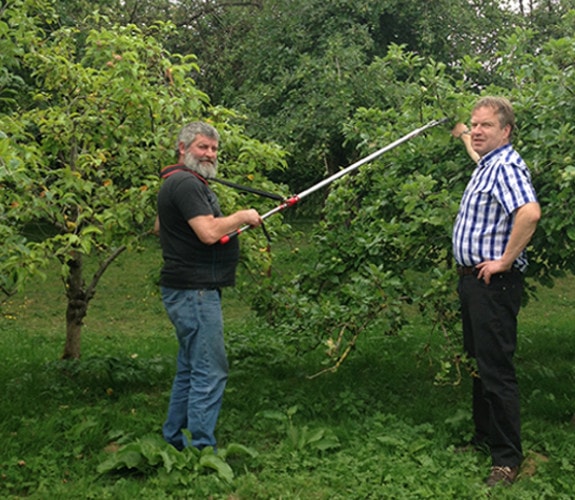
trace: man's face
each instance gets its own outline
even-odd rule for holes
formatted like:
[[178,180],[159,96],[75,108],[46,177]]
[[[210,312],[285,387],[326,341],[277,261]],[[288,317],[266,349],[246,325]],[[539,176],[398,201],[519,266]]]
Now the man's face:
[[[194,141],[190,145],[187,149],[183,150],[183,162],[185,166],[193,170],[205,178],[215,178],[217,171],[217,163],[218,141],[199,134]],[[180,147],[183,149],[183,145]]]
[[482,107],[477,109],[472,113],[471,120],[471,143],[472,147],[480,156],[484,156],[490,152],[508,143],[512,126],[508,125],[502,128],[500,124],[497,112],[493,107]]

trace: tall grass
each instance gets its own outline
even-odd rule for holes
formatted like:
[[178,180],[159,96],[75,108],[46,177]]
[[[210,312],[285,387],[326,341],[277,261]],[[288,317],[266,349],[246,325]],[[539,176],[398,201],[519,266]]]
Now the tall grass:
[[[166,410],[175,361],[176,343],[152,280],[161,262],[156,242],[152,240],[143,252],[125,256],[105,275],[90,308],[83,334],[83,356],[81,362],[59,362],[64,340],[64,291],[56,278],[30,285],[26,291],[5,305],[0,323],[0,392],[0,498],[211,498],[244,499],[489,498],[483,480],[490,464],[487,455],[454,453],[454,446],[471,437],[469,379],[456,386],[434,386],[442,340],[418,324],[397,337],[380,336],[374,331],[360,340],[355,351],[336,373],[308,379],[323,367],[323,352],[297,354],[252,314],[234,289],[224,292],[226,332],[231,371],[218,429],[220,447],[239,442],[256,453],[227,458],[236,476],[230,482],[207,469],[177,473],[158,466],[99,475],[97,468],[121,446],[148,435],[159,435]],[[495,498],[572,498],[575,490],[575,392],[574,279],[570,277],[545,290],[521,312],[517,367],[522,393],[524,447],[527,455],[521,479],[512,488],[497,490]]]

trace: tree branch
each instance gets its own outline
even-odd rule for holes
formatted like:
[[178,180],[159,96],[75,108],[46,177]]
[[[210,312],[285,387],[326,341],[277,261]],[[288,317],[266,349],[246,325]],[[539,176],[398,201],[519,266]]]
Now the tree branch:
[[16,291],[7,289],[2,285],[1,287],[0,285],[0,289],[2,292],[6,297],[2,300],[0,300],[0,304],[1,303],[5,300],[6,300],[12,296],[15,295]]
[[89,301],[92,297],[99,280],[111,263],[127,248],[126,245],[122,245],[115,250],[100,266],[94,275],[92,280],[86,290],[86,296]]

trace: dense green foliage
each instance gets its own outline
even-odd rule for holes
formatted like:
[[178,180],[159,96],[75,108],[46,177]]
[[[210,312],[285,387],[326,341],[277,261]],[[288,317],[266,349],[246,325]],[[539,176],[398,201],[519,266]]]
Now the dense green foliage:
[[[460,144],[449,135],[449,125],[466,118],[477,94],[496,93],[512,98],[519,125],[514,142],[531,169],[544,214],[531,246],[530,285],[559,283],[554,289],[540,289],[521,315],[518,369],[523,391],[524,439],[528,455],[521,481],[501,498],[571,498],[573,490],[573,365],[571,272],[575,271],[574,159],[575,17],[573,0],[529,2],[530,12],[512,14],[495,1],[232,1],[7,0],[0,7],[0,287],[3,302],[0,335],[4,361],[0,369],[1,411],[0,493],[5,496],[108,498],[146,497],[283,498],[486,498],[481,481],[489,458],[453,454],[453,443],[469,438],[466,362],[459,354],[450,233],[459,198],[473,166]],[[397,148],[322,192],[320,224],[308,224],[276,253],[276,238],[289,229],[275,216],[268,224],[274,240],[273,267],[260,231],[241,234],[244,251],[239,290],[225,297],[232,374],[220,425],[221,455],[175,454],[157,439],[168,397],[176,342],[154,289],[160,251],[146,234],[153,221],[158,168],[173,161],[172,141],[180,124],[191,119],[208,119],[222,131],[221,170],[225,178],[286,194],[272,180],[284,180],[295,192],[430,121],[447,116],[451,121]],[[82,361],[57,362],[65,314],[70,328],[84,326],[89,339]],[[251,205],[264,212],[270,204],[216,185],[225,211]],[[102,274],[114,260],[114,273]],[[52,284],[63,278],[61,293]],[[27,294],[10,297],[16,288]]]
[[[477,57],[480,62],[465,74],[468,91],[474,92],[487,85],[500,82],[497,66],[504,37],[520,26],[534,30],[533,46],[537,49],[551,36],[557,37],[572,34],[572,26],[561,16],[574,6],[572,0],[557,2],[531,2],[528,15],[519,15],[506,9],[501,1],[436,0],[432,2],[376,0],[326,2],[321,0],[266,0],[258,10],[238,7],[210,16],[190,33],[179,38],[179,50],[195,52],[205,70],[198,77],[199,84],[217,102],[242,111],[249,117],[248,131],[260,139],[279,141],[289,152],[289,172],[279,176],[296,191],[350,163],[354,155],[353,145],[344,143],[343,124],[360,108],[386,109],[391,98],[386,98],[390,80],[373,73],[371,67],[399,46],[409,53],[445,64],[449,74],[460,76],[460,60]],[[391,84],[400,84],[411,72],[407,63]]]
[[[468,77],[474,89],[498,81],[497,61],[502,39],[518,26],[534,29],[533,47],[538,48],[551,37],[558,38],[572,33],[572,26],[562,16],[575,6],[574,0],[562,0],[519,2],[452,0],[436,0],[432,2],[383,0],[341,0],[337,2],[290,0],[258,0],[237,2],[228,0],[133,1],[101,0],[95,4],[117,23],[150,26],[158,19],[172,21],[179,29],[163,41],[172,52],[197,55],[201,70],[195,76],[199,85],[215,103],[246,113],[248,133],[264,141],[279,142],[289,153],[289,173],[275,172],[273,178],[285,181],[296,191],[351,161],[354,149],[343,145],[342,124],[360,107],[381,107],[378,90],[380,85],[367,70],[375,58],[386,56],[391,45],[400,45],[410,52],[444,63],[454,69],[462,58],[478,56],[482,62]],[[96,7],[82,0],[56,1],[62,21],[77,26],[85,26],[84,16]],[[521,7],[520,11],[507,9],[507,3]]]
[[[451,255],[451,229],[460,197],[474,166],[460,142],[453,139],[445,129],[435,129],[391,151],[355,175],[338,181],[326,200],[322,221],[308,238],[316,248],[316,257],[293,265],[294,273],[273,281],[269,293],[258,296],[258,309],[281,331],[303,348],[327,344],[336,365],[340,364],[363,331],[376,324],[379,332],[396,333],[413,318],[412,305],[425,316],[431,328],[438,328],[447,336],[458,332],[457,301],[454,292],[456,278]],[[514,141],[530,167],[544,214],[529,250],[531,260],[529,284],[552,285],[554,277],[575,269],[575,219],[568,200],[573,199],[574,179],[573,175],[574,127],[568,118],[575,113],[573,94],[575,87],[575,37],[547,42],[535,56],[519,49],[531,43],[532,32],[518,30],[508,38],[497,70],[503,86],[490,86],[485,92],[510,96],[515,106],[519,126]],[[367,154],[439,115],[463,117],[473,98],[467,81],[452,79],[442,65],[397,48],[370,66],[385,90],[381,95],[382,109],[359,109],[345,127],[347,140]],[[457,349],[448,367],[455,368],[461,357]],[[468,60],[461,67],[462,74],[478,63]],[[309,333],[303,338],[297,335],[301,330]]]
[[[32,18],[37,12],[24,1],[13,1],[13,8],[1,11],[7,25],[19,23],[21,18],[38,27],[35,31],[11,32],[14,51],[6,68],[16,67],[30,76],[16,98],[10,97],[17,89],[7,89],[6,111],[0,115],[0,230],[6,244],[0,247],[0,283],[2,292],[7,295],[21,287],[28,275],[40,272],[56,258],[61,269],[69,306],[66,312],[67,336],[64,357],[78,357],[80,353],[80,328],[100,277],[115,258],[126,248],[137,246],[139,238],[151,229],[155,215],[155,200],[161,167],[174,162],[174,139],[183,123],[199,119],[209,120],[221,130],[223,146],[221,156],[224,176],[247,184],[254,183],[270,190],[282,191],[265,178],[269,173],[284,166],[282,151],[272,143],[264,144],[245,135],[241,121],[233,111],[210,106],[208,96],[197,88],[190,74],[199,70],[195,57],[168,53],[158,41],[173,31],[173,25],[158,23],[143,31],[133,25],[107,28],[108,20],[97,15],[90,18],[91,30],[83,32],[66,26],[47,35],[39,28],[40,18]],[[256,275],[265,272],[270,257],[258,251],[262,243],[249,234],[245,242],[246,262],[251,264]],[[248,202],[238,194],[222,188],[221,204],[228,213]],[[91,276],[84,273],[83,260],[89,254],[99,255],[100,265]],[[266,206],[256,199],[248,201],[258,208]]]
[[[389,47],[402,46],[408,51],[450,63],[466,53],[470,41],[461,42],[461,38],[473,39],[473,34],[482,31],[482,22],[505,29],[501,22],[501,12],[488,1],[483,15],[476,17],[466,1],[434,2],[345,1],[335,2],[278,0],[266,3],[262,12],[251,21],[252,28],[225,56],[226,65],[216,67],[221,73],[211,73],[205,80],[210,93],[229,105],[245,111],[251,117],[249,129],[260,138],[272,133],[290,151],[292,172],[297,172],[297,185],[292,181],[292,188],[299,189],[327,173],[332,173],[353,158],[353,148],[345,144],[342,126],[358,107],[386,108],[387,99],[381,100],[381,94],[385,92],[384,82],[373,75],[369,69],[371,62],[394,51]],[[455,24],[461,29],[459,35],[452,35]],[[496,36],[500,31],[483,30]],[[232,71],[235,67],[245,68],[241,71]],[[490,19],[495,14],[500,18]]]
[[[48,282],[33,281],[24,293],[9,300],[0,321],[0,346],[4,361],[0,366],[0,437],[0,497],[45,500],[57,498],[113,499],[144,498],[201,498],[251,500],[276,498],[342,500],[422,498],[570,499],[575,488],[575,429],[572,420],[575,379],[573,326],[575,305],[572,277],[564,279],[527,306],[520,315],[520,335],[517,365],[522,397],[524,446],[527,457],[520,480],[511,488],[488,492],[482,483],[491,462],[485,454],[454,454],[454,447],[471,436],[470,380],[464,377],[459,386],[434,384],[443,344],[441,336],[431,335],[424,321],[415,322],[402,336],[369,335],[356,346],[356,351],[337,373],[309,379],[323,367],[319,353],[298,354],[264,323],[249,312],[239,293],[229,290],[224,293],[227,342],[231,371],[217,432],[222,453],[217,460],[193,453],[176,454],[158,439],[168,403],[176,351],[176,340],[149,274],[160,264],[157,242],[149,238],[142,253],[120,255],[114,273],[106,273],[86,319],[84,359],[77,361],[56,361],[61,346],[60,321],[63,307],[60,291]],[[281,259],[291,248],[277,242],[273,250]],[[303,240],[291,241],[307,254]]]
[[[571,1],[531,4],[529,15],[508,12],[495,2],[481,2],[471,9],[468,2],[435,3],[374,1],[329,3],[274,0],[237,5],[217,2],[148,3],[119,12],[113,1],[98,4],[112,19],[94,12],[80,0],[64,16],[61,2],[54,2],[55,10],[37,8],[25,0],[13,0],[2,12],[6,32],[1,149],[2,207],[0,230],[5,241],[0,261],[2,290],[7,293],[54,257],[59,259],[69,301],[68,324],[78,329],[102,273],[122,250],[136,244],[153,220],[158,166],[169,163],[175,124],[197,116],[212,120],[224,131],[222,161],[224,177],[277,191],[269,179],[284,179],[292,188],[309,184],[431,120],[442,118],[465,120],[477,93],[498,93],[510,97],[515,104],[519,126],[515,144],[530,165],[543,208],[543,218],[531,248],[531,276],[546,284],[573,267],[574,220],[569,205],[575,180],[573,156],[573,62],[575,57]],[[395,333],[411,320],[413,305],[447,335],[456,323],[449,236],[458,201],[472,166],[446,125],[397,148],[321,193],[322,222],[309,232],[315,258],[301,261],[294,255],[290,272],[264,277],[271,264],[260,232],[244,234],[245,262],[253,273],[241,281],[242,293],[277,329],[306,349],[327,343],[337,365],[350,351],[361,333],[377,325],[380,332]],[[218,187],[225,208],[250,204],[265,212],[267,205]],[[81,259],[91,252],[99,253],[101,265],[85,285]],[[154,23],[161,11],[179,23],[177,32],[170,23]],[[241,119],[235,111],[210,105],[210,98],[246,113]],[[278,146],[252,138],[277,139],[290,156],[286,159]],[[281,228],[279,218],[271,218],[272,236]],[[293,332],[308,331],[303,344]],[[195,7],[194,14],[183,16],[186,6]],[[166,46],[179,47],[185,55],[167,50]]]

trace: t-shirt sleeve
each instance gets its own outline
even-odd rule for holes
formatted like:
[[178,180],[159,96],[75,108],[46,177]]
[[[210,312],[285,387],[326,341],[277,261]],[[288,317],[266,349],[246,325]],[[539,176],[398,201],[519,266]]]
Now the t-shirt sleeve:
[[174,188],[174,202],[184,219],[187,220],[198,216],[211,215],[215,215],[212,205],[209,198],[209,191],[197,180],[191,176],[182,179]]

